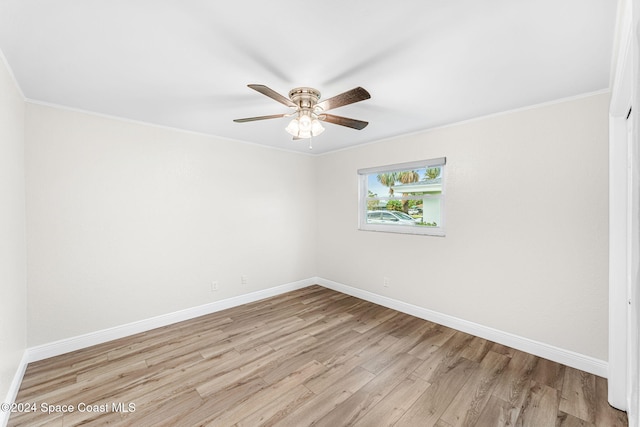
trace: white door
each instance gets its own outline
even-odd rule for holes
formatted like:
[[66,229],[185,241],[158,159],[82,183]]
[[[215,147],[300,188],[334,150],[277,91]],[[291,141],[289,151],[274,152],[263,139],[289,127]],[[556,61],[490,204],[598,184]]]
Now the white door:
[[640,382],[640,318],[639,314],[640,300],[640,278],[639,273],[640,259],[640,152],[635,127],[635,117],[637,113],[632,110],[627,119],[627,144],[629,156],[628,175],[629,175],[628,196],[629,209],[628,214],[628,243],[627,306],[627,373],[628,377],[627,388],[627,403],[630,425],[636,425],[640,414],[640,398],[639,394]]
[[609,250],[609,373],[609,402],[614,406],[628,412],[630,426],[640,427],[639,375],[640,327],[638,309],[640,305],[639,278],[640,254],[640,154],[638,147],[638,121],[640,106],[638,91],[638,20],[632,16],[632,11],[639,11],[640,0],[624,0],[619,3],[622,8],[619,23],[619,47],[615,69],[610,109],[609,194],[610,199]]

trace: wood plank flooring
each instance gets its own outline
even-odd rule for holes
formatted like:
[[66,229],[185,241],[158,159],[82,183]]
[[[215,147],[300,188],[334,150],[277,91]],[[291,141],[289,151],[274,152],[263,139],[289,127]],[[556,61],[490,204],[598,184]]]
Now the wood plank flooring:
[[10,415],[9,426],[66,426],[89,425],[141,426],[398,426],[535,426],[627,426],[626,414],[607,405],[605,379],[318,286],[314,286],[53,358],[29,364],[16,400],[24,411]]

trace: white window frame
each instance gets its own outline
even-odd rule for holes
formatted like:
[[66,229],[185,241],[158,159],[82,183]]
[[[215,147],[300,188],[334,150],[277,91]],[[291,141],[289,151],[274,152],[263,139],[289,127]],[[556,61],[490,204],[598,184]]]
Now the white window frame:
[[[358,209],[358,229],[365,231],[374,231],[406,234],[440,236],[445,236],[445,195],[446,157],[394,164],[368,168],[364,168],[357,171],[359,180]],[[438,198],[440,201],[440,223],[437,227],[405,225],[395,225],[375,224],[367,223],[368,175],[386,172],[394,172],[433,167],[438,167],[442,168],[441,177],[442,192],[438,195],[434,195],[422,196],[426,198]],[[402,200],[402,197],[393,197],[392,200]]]

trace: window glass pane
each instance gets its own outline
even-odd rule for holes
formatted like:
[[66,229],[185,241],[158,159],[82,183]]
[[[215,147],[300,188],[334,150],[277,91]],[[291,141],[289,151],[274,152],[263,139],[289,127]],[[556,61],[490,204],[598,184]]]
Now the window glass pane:
[[413,219],[412,217],[408,215],[403,212],[395,212],[395,215],[400,217],[400,219],[406,220],[413,221]]
[[[360,208],[361,228],[379,231],[393,231],[418,234],[434,234],[443,235],[443,217],[442,210],[443,178],[444,164],[440,165],[419,167],[419,161],[407,164],[391,165],[387,168],[372,168],[362,172],[361,185],[361,193],[364,197]],[[439,229],[440,231],[432,232],[428,229]],[[386,226],[390,226],[391,230],[386,230]],[[407,165],[412,169],[405,169]],[[441,159],[444,163],[447,159]]]
[[421,221],[424,225],[434,227],[440,226],[441,222],[441,198],[427,198],[423,201],[421,217]]
[[374,212],[369,212],[367,216],[369,222],[382,219],[381,218],[381,211],[378,211]]
[[412,226],[417,225],[417,221],[412,217],[401,212],[395,211],[376,211],[372,212],[368,212],[367,217],[367,223],[372,224],[404,225]]

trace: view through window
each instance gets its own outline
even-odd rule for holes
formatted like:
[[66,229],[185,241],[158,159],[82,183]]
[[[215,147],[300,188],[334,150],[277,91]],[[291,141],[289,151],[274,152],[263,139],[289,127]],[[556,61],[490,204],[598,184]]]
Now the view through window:
[[381,231],[444,236],[444,176],[445,158],[439,158],[414,162],[398,164],[359,170],[360,180],[359,227],[364,230]]

